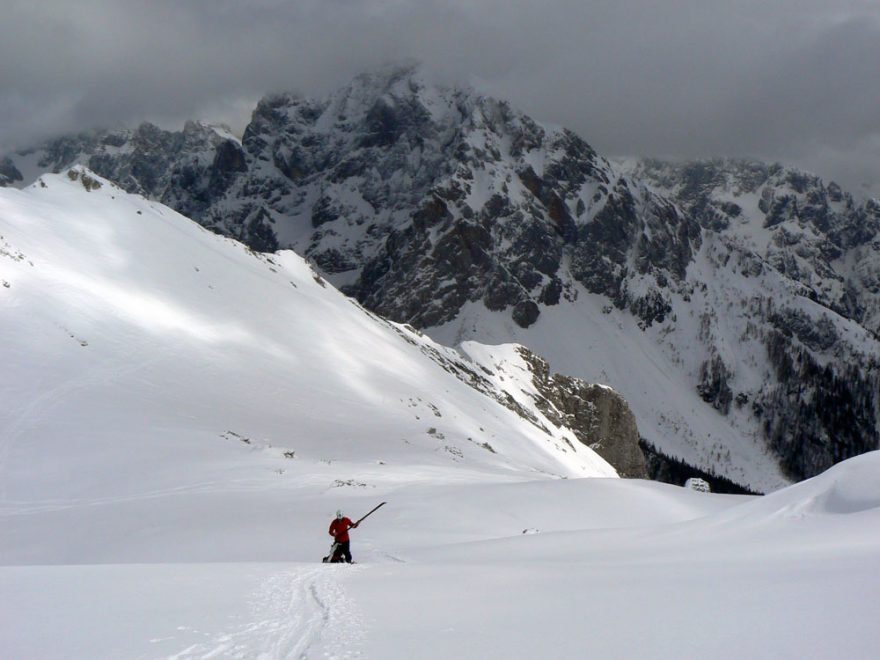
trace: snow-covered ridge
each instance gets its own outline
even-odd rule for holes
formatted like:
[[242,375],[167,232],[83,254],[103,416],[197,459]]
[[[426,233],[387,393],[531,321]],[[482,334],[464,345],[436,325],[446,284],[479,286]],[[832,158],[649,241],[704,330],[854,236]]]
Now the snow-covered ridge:
[[723,518],[752,522],[773,523],[781,518],[795,521],[810,518],[832,517],[838,515],[876,517],[880,511],[880,481],[876,478],[880,470],[880,452],[874,451],[839,464],[814,478],[732,509]]

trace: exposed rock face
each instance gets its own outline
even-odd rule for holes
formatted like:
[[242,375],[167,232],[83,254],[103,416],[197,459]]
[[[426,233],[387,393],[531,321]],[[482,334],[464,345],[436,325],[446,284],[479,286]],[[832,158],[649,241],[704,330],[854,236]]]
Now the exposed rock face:
[[635,418],[629,406],[622,396],[607,386],[587,383],[580,379],[558,374],[551,374],[547,362],[524,347],[520,347],[517,351],[530,366],[533,374],[533,383],[541,396],[535,400],[542,413],[559,425],[572,429],[579,440],[594,450],[614,467],[621,477],[648,478],[644,454],[639,445],[640,438]]
[[507,310],[521,328],[536,323],[544,306],[572,298],[575,283],[582,283],[588,291],[608,295],[619,308],[628,308],[648,325],[663,319],[670,309],[666,292],[634,293],[627,280],[635,276],[671,287],[681,283],[687,263],[700,243],[700,227],[671,204],[622,177],[581,138],[566,130],[541,125],[503,103],[468,90],[432,87],[411,69],[400,69],[358,78],[352,85],[320,103],[284,95],[265,98],[259,105],[242,143],[257,165],[244,185],[272,193],[263,195],[281,246],[291,246],[311,258],[359,301],[387,317],[419,327],[433,327],[454,319],[465,303],[482,301],[489,310]]
[[22,174],[16,167],[12,159],[8,157],[0,158],[0,186],[7,186],[22,181]]
[[[676,164],[648,159],[628,168],[629,172],[675,202],[702,226],[722,233],[742,245],[751,247],[769,267],[804,286],[812,299],[845,317],[853,319],[875,333],[880,333],[880,290],[877,285],[880,268],[880,206],[875,199],[859,204],[835,183],[825,183],[817,176],[781,166],[745,160],[719,160]],[[758,224],[767,231],[768,240],[758,238],[754,226]]]
[[102,187],[102,183],[87,171],[79,168],[71,168],[67,173],[68,178],[74,181],[80,181],[80,182],[87,192],[100,189]]
[[816,475],[840,460],[878,447],[878,393],[880,389],[880,354],[877,336],[880,326],[880,289],[876,285],[880,264],[880,218],[875,200],[860,205],[834,183],[825,184],[819,177],[776,165],[736,160],[717,160],[678,164],[646,160],[628,170],[671,198],[721,240],[714,240],[713,263],[730,283],[738,276],[759,284],[747,295],[739,294],[742,311],[727,312],[743,316],[741,342],[758,341],[768,368],[761,388],[736,392],[737,368],[720,357],[718,340],[724,324],[717,316],[718,299],[704,314],[699,340],[710,348],[707,360],[701,364],[697,391],[706,402],[727,415],[733,405],[750,411],[785,473],[795,479]]
[[629,309],[648,325],[663,320],[670,310],[668,293],[660,289],[642,295],[627,283],[633,276],[671,286],[681,283],[687,263],[700,243],[700,227],[673,205],[621,176],[582,139],[565,129],[541,125],[502,102],[465,90],[431,86],[411,67],[362,76],[329,98],[317,101],[284,94],[267,96],[259,103],[240,144],[214,128],[191,122],[180,132],[168,132],[146,123],[134,131],[99,132],[55,140],[44,146],[39,164],[56,172],[79,161],[123,188],[159,200],[212,229],[232,236],[261,251],[290,247],[310,258],[343,289],[383,316],[428,328],[452,320],[466,302],[482,301],[489,310],[506,310],[520,327],[529,327],[539,319],[542,307],[574,298],[574,284],[609,296],[617,307]]
[[246,169],[243,150],[235,139],[221,129],[194,122],[187,122],[182,131],[166,131],[146,122],[134,130],[95,131],[51,140],[38,149],[22,152],[21,156],[38,156],[37,165],[44,171],[59,172],[75,164],[85,165],[97,174],[114,182],[126,191],[155,199],[194,219],[202,220],[212,206],[220,199],[239,173]]

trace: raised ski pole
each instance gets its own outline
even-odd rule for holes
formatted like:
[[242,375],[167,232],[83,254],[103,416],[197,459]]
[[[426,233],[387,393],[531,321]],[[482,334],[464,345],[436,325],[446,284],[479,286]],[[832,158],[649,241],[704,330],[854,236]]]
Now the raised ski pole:
[[386,504],[386,502],[382,502],[354,523],[353,523],[352,527],[355,525],[357,525],[377,510]]

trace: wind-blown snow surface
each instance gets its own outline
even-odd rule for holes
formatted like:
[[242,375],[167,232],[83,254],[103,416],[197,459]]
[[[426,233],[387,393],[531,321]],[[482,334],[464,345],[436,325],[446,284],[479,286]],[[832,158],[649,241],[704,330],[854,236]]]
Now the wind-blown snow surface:
[[[427,353],[444,351],[428,340],[371,316],[314,277],[306,264],[290,252],[264,258],[200,229],[166,208],[122,193],[108,184],[91,192],[64,176],[49,176],[27,191],[0,191],[0,350],[3,362],[0,416],[0,656],[6,658],[299,657],[872,657],[878,647],[880,564],[880,453],[845,462],[822,476],[763,498],[707,495],[656,483],[610,479],[557,479],[562,476],[614,474],[592,452],[567,448],[561,431],[547,435],[442,369]],[[330,541],[324,531],[338,506],[355,518],[382,500],[389,503],[352,533],[356,566],[321,565]]]

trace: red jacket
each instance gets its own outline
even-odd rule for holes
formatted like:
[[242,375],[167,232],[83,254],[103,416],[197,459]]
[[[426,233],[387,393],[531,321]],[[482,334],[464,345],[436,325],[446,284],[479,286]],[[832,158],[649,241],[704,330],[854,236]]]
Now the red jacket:
[[334,519],[331,523],[329,529],[329,533],[334,536],[335,540],[340,543],[349,542],[349,536],[348,531],[353,525],[352,521],[346,517],[339,519]]

